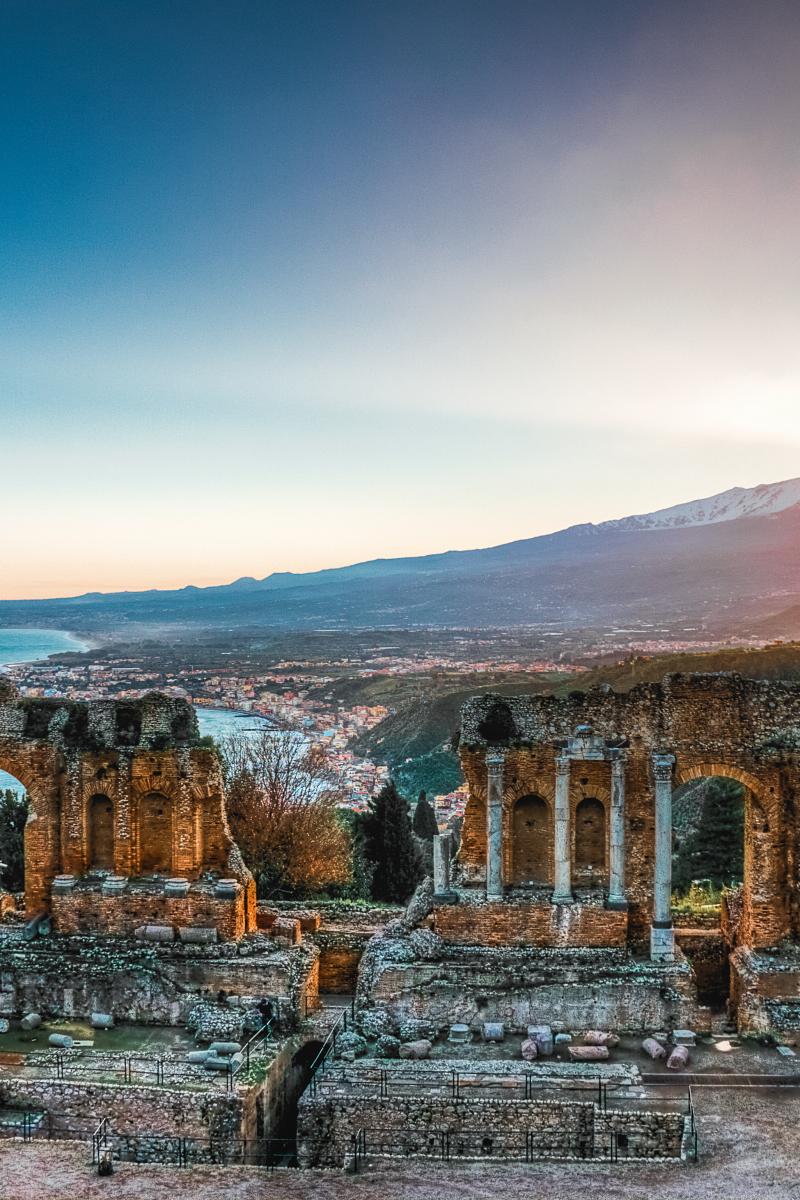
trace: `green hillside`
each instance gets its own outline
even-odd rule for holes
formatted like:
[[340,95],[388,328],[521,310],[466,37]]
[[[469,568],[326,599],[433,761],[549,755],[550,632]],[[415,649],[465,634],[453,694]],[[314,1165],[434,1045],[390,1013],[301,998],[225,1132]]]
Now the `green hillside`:
[[527,695],[551,691],[560,695],[606,683],[618,691],[627,691],[639,683],[660,681],[667,673],[736,672],[748,677],[775,680],[800,680],[800,643],[777,643],[756,649],[728,648],[701,654],[673,654],[634,657],[617,663],[598,666],[580,676],[555,676],[491,672],[466,675],[446,672],[424,675],[341,679],[319,691],[347,703],[385,704],[397,710],[354,743],[354,751],[390,765],[405,795],[414,796],[421,788],[434,794],[450,791],[462,781],[457,757],[449,744],[459,725],[461,705],[472,695],[490,691],[505,695]]

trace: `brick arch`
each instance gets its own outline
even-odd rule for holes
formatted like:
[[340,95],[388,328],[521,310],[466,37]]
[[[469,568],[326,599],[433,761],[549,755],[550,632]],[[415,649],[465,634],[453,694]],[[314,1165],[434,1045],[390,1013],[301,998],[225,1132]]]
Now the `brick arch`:
[[61,845],[60,832],[61,810],[60,799],[62,776],[64,765],[62,755],[52,747],[32,744],[26,740],[0,739],[0,767],[19,781],[25,789],[29,805],[29,813],[25,829],[24,862],[26,910],[30,913],[40,912],[47,907],[52,880],[61,868]]
[[732,779],[739,782],[758,799],[763,803],[763,794],[765,786],[762,780],[735,764],[716,762],[701,763],[682,767],[679,759],[675,771],[676,786],[680,786],[693,780],[705,778],[719,777]]

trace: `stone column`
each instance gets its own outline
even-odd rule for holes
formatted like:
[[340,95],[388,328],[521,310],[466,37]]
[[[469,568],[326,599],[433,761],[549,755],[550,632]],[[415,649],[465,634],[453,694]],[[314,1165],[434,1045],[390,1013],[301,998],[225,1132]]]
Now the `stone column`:
[[501,897],[503,893],[502,868],[502,825],[504,756],[500,753],[495,752],[487,755],[487,830],[486,861],[486,892],[487,898]]
[[618,910],[627,910],[627,903],[625,893],[625,762],[623,750],[611,750],[611,775],[612,781],[611,794],[610,829],[609,843],[610,849],[608,908]]
[[558,754],[556,758],[555,814],[555,875],[552,902],[556,904],[572,903],[573,899],[571,883],[570,789],[570,757],[566,754]]
[[653,919],[651,929],[651,957],[653,961],[670,962],[674,960],[674,935],[671,914],[672,872],[672,777],[675,758],[670,754],[653,753],[652,762],[655,785],[655,851]]
[[442,835],[433,835],[433,873],[434,899],[449,899],[451,895],[450,886],[450,866],[451,838],[449,833]]

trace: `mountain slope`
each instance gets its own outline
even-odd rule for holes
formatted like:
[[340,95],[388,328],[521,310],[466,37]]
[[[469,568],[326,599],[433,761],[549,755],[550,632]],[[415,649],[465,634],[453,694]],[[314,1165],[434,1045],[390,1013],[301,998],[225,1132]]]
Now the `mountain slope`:
[[304,575],[283,574],[212,588],[88,595],[67,600],[0,603],[0,623],[59,623],[74,629],[123,629],[129,625],[271,626],[283,628],[434,625],[509,626],[544,623],[569,627],[636,621],[706,624],[718,631],[763,619],[800,601],[800,503],[792,503],[800,482],[795,480],[748,490],[734,489],[717,497],[627,521],[577,526],[551,534],[484,549],[363,563]]

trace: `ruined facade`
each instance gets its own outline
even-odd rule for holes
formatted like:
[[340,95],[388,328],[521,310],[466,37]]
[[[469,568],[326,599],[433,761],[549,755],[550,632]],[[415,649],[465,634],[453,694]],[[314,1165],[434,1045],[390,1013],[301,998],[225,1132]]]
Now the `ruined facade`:
[[[733,675],[675,676],[619,694],[607,688],[560,698],[545,696],[506,700],[489,696],[472,699],[463,710],[460,757],[470,789],[458,862],[460,884],[485,900],[481,929],[506,926],[501,940],[540,945],[627,945],[648,950],[654,961],[672,961],[675,953],[671,916],[672,790],[693,778],[722,776],[738,780],[745,788],[744,882],[737,942],[761,950],[800,934],[800,910],[796,872],[800,842],[795,812],[800,770],[800,686],[748,680]],[[459,940],[460,917],[443,905],[434,924],[446,939]],[[503,910],[507,900],[515,907],[513,920]]]
[[[800,829],[794,812],[800,789],[800,686],[722,675],[673,676],[619,694],[606,687],[562,697],[475,697],[463,709],[459,753],[469,789],[460,847],[451,863],[448,837],[435,838],[433,893],[407,923],[411,931],[371,944],[361,968],[361,1003],[386,1009],[396,1021],[424,1017],[436,1028],[455,1020],[475,1027],[485,1020],[504,1021],[509,1028],[524,1029],[528,1022],[557,1022],[567,1029],[596,1026],[624,1031],[710,1026],[711,1012],[698,1003],[698,978],[682,948],[701,944],[684,929],[676,940],[672,917],[672,790],[694,778],[721,776],[738,780],[745,789],[744,882],[733,907],[724,904],[722,928],[711,948],[729,959],[730,997],[741,1029],[757,1032],[800,1030],[800,960],[796,949],[800,927]],[[419,943],[422,932],[435,940]]]
[[237,938],[256,926],[254,883],[230,834],[225,811],[223,785],[217,754],[200,740],[194,710],[187,702],[154,694],[141,701],[81,703],[7,698],[0,706],[0,766],[20,780],[28,792],[30,814],[25,833],[25,897],[28,916],[50,915],[58,932],[132,933],[136,927],[163,922],[173,927],[215,929],[220,938]]

